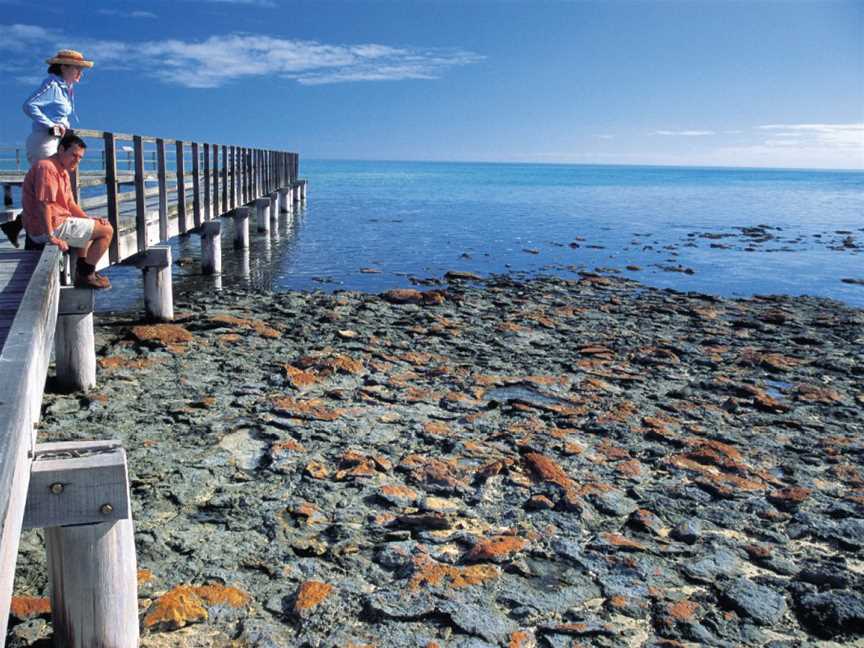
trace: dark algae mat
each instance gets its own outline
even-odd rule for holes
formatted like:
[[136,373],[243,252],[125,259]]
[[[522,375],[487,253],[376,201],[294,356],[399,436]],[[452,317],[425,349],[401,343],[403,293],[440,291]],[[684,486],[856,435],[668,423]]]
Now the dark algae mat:
[[[511,648],[597,646],[848,646],[864,639],[864,312],[825,299],[771,296],[737,300],[651,289],[623,279],[586,273],[574,280],[454,276],[442,288],[383,293],[225,293],[180,304],[174,325],[148,325],[121,314],[98,318],[99,387],[87,394],[47,394],[39,440],[118,438],[127,449],[135,519],[143,646]],[[41,532],[23,536],[9,646],[46,646],[51,633]]]

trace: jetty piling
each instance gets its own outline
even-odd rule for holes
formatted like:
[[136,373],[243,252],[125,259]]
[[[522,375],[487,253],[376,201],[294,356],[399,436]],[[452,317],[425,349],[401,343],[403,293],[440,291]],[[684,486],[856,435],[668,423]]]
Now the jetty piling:
[[[8,269],[0,273],[0,289],[3,299],[0,327],[1,363],[0,382],[0,532],[0,647],[5,640],[21,528],[44,528],[51,584],[52,618],[56,645],[133,648],[138,646],[137,571],[125,452],[117,441],[84,441],[36,444],[36,431],[52,345],[55,350],[57,382],[62,389],[85,390],[98,384],[93,323],[94,290],[71,288],[75,253],[64,254],[55,246],[20,251],[0,242],[0,259]],[[77,201],[89,215],[107,218],[116,233],[99,269],[122,262],[142,269],[146,318],[170,322],[174,317],[170,237],[195,233],[201,238],[201,273],[213,275],[214,290],[221,288],[221,215],[235,219],[235,244],[242,250],[241,275],[250,275],[249,221],[254,204],[259,232],[268,232],[263,254],[270,255],[269,236],[279,237],[278,215],[295,209],[293,201],[299,199],[298,156],[294,153],[81,129],[75,132],[87,140],[99,140],[103,149],[89,155],[72,179]],[[22,184],[25,175],[18,150],[15,170],[5,170],[0,155],[0,179],[5,197],[0,222],[16,218],[13,188]],[[118,170],[117,155],[125,153],[127,164]]]
[[59,296],[58,315],[55,336],[55,368],[57,380],[61,389],[72,391],[86,390],[96,385],[96,360],[93,315],[95,303],[94,290],[86,288],[61,287]]
[[255,200],[257,230],[260,232],[265,232],[269,233],[270,225],[271,199],[269,198],[259,198]]

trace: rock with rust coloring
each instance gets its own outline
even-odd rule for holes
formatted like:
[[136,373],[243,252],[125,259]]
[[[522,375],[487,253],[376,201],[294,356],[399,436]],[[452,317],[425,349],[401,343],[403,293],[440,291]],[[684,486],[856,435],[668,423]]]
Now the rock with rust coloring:
[[494,562],[498,563],[505,562],[524,549],[528,543],[525,539],[515,536],[508,536],[502,535],[483,539],[478,542],[465,556],[465,560],[469,562]]
[[296,591],[292,608],[293,613],[300,618],[305,618],[314,613],[315,609],[325,601],[330,596],[334,589],[333,585],[319,581],[310,580],[302,583]]

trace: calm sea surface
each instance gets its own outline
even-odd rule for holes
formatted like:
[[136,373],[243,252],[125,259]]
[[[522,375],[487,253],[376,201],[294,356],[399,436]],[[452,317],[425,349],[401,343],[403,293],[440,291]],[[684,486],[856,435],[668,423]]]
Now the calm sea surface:
[[[301,176],[310,180],[308,205],[290,222],[284,222],[268,237],[254,234],[252,249],[247,254],[231,249],[232,221],[223,219],[223,277],[215,278],[199,276],[197,235],[174,241],[174,259],[185,258],[189,264],[175,268],[175,288],[184,293],[230,287],[315,290],[348,289],[374,291],[412,285],[412,280],[440,277],[449,269],[483,273],[551,274],[573,278],[579,270],[612,269],[650,285],[729,296],[761,294],[809,294],[836,298],[853,305],[864,306],[864,286],[841,282],[843,278],[864,279],[864,173],[654,167],[331,161],[301,161]],[[108,272],[116,288],[99,297],[99,310],[137,308],[142,300],[139,270],[116,267]]]

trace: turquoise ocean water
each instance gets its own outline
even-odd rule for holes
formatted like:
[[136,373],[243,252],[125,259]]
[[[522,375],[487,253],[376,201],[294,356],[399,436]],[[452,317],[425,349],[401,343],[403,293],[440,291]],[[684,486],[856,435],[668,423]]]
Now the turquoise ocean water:
[[[864,306],[864,287],[841,279],[864,279],[864,173],[786,170],[459,163],[329,161],[301,161],[301,175],[310,181],[308,203],[290,223],[285,222],[268,237],[256,234],[248,254],[231,249],[232,223],[226,219],[223,231],[223,276],[216,280],[198,275],[198,239],[194,235],[175,242],[174,256],[191,262],[175,269],[175,282],[182,293],[239,286],[275,289],[379,291],[441,276],[448,270],[576,277],[579,271],[615,271],[654,286],[732,296],[760,294],[809,294],[835,298],[856,306]],[[137,270],[119,268],[109,271],[116,288],[99,299],[100,310],[135,308],[142,298]]]

